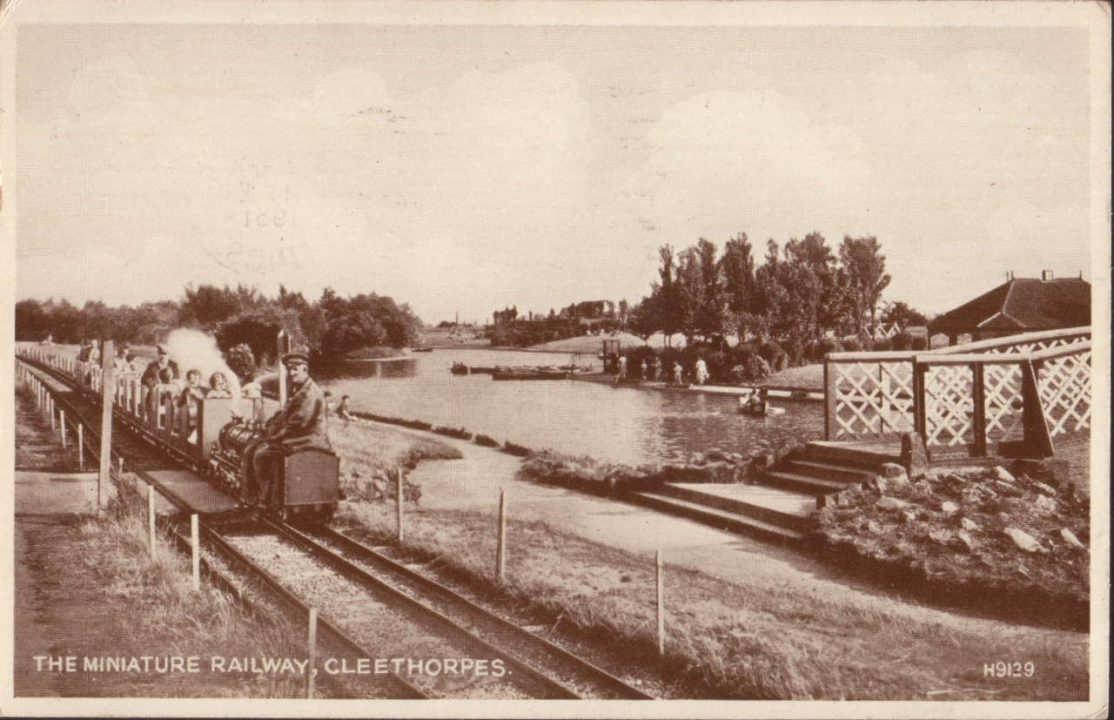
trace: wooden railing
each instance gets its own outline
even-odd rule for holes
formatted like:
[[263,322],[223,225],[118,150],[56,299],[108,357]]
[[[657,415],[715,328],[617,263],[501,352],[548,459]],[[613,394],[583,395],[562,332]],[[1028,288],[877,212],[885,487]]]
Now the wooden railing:
[[1052,438],[1088,428],[1090,421],[1090,328],[1073,329],[1027,334],[922,352],[830,353],[825,360],[825,435],[831,440],[883,439],[914,431],[920,433],[931,455],[966,454],[976,456],[1011,453],[1045,456],[1054,453]]

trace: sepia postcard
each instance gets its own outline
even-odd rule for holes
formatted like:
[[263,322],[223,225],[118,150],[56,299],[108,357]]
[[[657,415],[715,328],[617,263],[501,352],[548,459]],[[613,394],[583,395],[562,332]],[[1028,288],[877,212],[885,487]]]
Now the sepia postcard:
[[1109,715],[1111,196],[1111,4],[1103,2],[835,2],[214,0],[0,0],[0,348],[5,394],[0,432],[0,716],[120,717],[1097,718]]

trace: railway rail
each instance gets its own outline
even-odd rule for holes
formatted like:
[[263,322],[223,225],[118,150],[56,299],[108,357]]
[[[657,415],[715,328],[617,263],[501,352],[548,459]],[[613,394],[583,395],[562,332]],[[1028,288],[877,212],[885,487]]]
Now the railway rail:
[[[328,527],[299,528],[270,518],[249,522],[238,519],[202,525],[202,547],[266,592],[304,625],[309,613],[308,593],[331,607],[329,612],[318,617],[319,639],[337,657],[374,660],[383,655],[367,648],[367,640],[378,640],[361,631],[360,612],[376,613],[387,607],[401,619],[424,629],[416,634],[436,637],[428,642],[450,657],[454,652],[496,668],[498,659],[507,672],[470,685],[443,681],[412,681],[397,669],[376,675],[390,697],[522,697],[545,698],[653,699],[648,694],[552,642],[497,615],[447,587]],[[20,357],[35,373],[65,384],[72,391],[56,401],[97,436],[99,406],[71,377],[46,364]],[[133,469],[132,473],[164,495],[177,509],[191,513],[191,507],[143,469]],[[303,577],[315,573],[314,564],[328,568],[333,577],[317,580],[343,595],[314,592],[313,583],[302,582],[300,591],[291,588]],[[207,574],[222,586],[235,587],[234,583],[207,564]],[[141,434],[139,446],[150,452],[164,449]],[[179,547],[189,548],[179,523],[173,532]],[[174,452],[168,453],[175,461],[181,460]],[[346,617],[343,623],[332,615]],[[129,422],[124,426],[135,433]]]

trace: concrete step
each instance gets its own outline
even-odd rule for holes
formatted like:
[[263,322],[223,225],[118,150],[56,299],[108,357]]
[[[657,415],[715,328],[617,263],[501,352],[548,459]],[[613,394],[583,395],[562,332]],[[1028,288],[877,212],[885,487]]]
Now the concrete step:
[[791,459],[778,469],[795,474],[843,483],[860,483],[868,481],[874,476],[875,472],[871,470],[843,465],[802,459]]
[[851,487],[850,483],[824,479],[808,475],[804,475],[783,470],[771,470],[763,474],[763,483],[770,485],[816,496],[826,495],[843,491]]
[[877,448],[858,446],[846,443],[823,441],[810,441],[806,446],[804,452],[804,459],[830,464],[835,464],[861,469],[874,470],[884,463],[900,463],[900,454]]
[[[710,492],[705,492],[703,488],[696,488],[674,484],[664,484],[658,493],[696,504],[756,519],[768,523],[792,529],[808,529],[811,511],[816,509],[815,499],[811,495],[796,493],[789,493],[772,488],[755,488],[750,497],[745,498],[721,495]],[[786,495],[785,502],[779,502],[779,497],[765,498],[760,495],[764,492],[769,495],[771,491],[776,494]],[[811,508],[802,512],[795,512],[791,510],[811,504]],[[793,502],[797,500],[807,500],[807,503]]]
[[764,521],[672,497],[650,492],[635,492],[626,496],[632,501],[663,512],[688,518],[721,530],[753,536],[765,540],[785,544],[797,544],[803,542],[806,535],[802,532]]

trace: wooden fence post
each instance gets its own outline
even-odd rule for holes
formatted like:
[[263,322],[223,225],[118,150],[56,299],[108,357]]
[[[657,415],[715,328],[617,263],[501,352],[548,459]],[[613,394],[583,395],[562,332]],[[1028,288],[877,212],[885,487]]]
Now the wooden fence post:
[[65,424],[65,414],[64,410],[59,410],[59,429],[61,437],[61,442],[64,449],[67,447],[67,438]]
[[662,552],[660,548],[656,551],[656,596],[657,618],[657,635],[659,655],[664,656],[665,644],[665,621],[664,598],[664,581]]
[[985,457],[987,453],[986,422],[985,371],[984,363],[972,363],[971,368],[972,373],[973,407],[973,427],[974,439],[973,452],[976,457]]
[[403,479],[403,472],[402,468],[396,468],[395,480],[396,500],[397,538],[398,543],[402,544],[404,537],[404,523],[403,514],[404,510],[403,501],[404,484]]
[[[84,453],[83,430],[83,425],[79,422],[77,425],[78,451],[79,469],[82,473],[84,470]],[[100,498],[98,492],[98,507]]]
[[148,538],[149,552],[152,559],[156,557],[156,522],[155,499],[155,488],[153,484],[148,483],[147,488],[148,533]]
[[496,579],[498,583],[503,584],[505,576],[506,554],[506,495],[505,490],[501,488],[499,498],[497,537],[496,568]]
[[192,570],[192,588],[196,591],[200,589],[200,552],[199,529],[199,515],[194,512],[191,516],[191,548]]
[[1043,458],[1053,456],[1055,452],[1040,396],[1038,375],[1041,363],[1026,360],[1020,363],[1022,380],[1024,444],[1026,453],[1033,457]]
[[97,498],[98,508],[104,507],[104,492],[110,483],[112,435],[113,401],[115,392],[114,359],[115,355],[114,342],[106,339],[102,344],[101,363],[101,422],[99,468],[97,482]]
[[312,606],[309,610],[308,628],[307,633],[308,659],[306,690],[306,699],[312,699],[314,695],[315,678],[316,668],[317,609]]
[[834,415],[836,411],[836,400],[834,390],[834,386],[831,376],[830,362],[826,357],[823,366],[823,377],[825,396],[825,411],[824,420],[825,440],[834,440],[833,433],[835,431],[835,426]]

